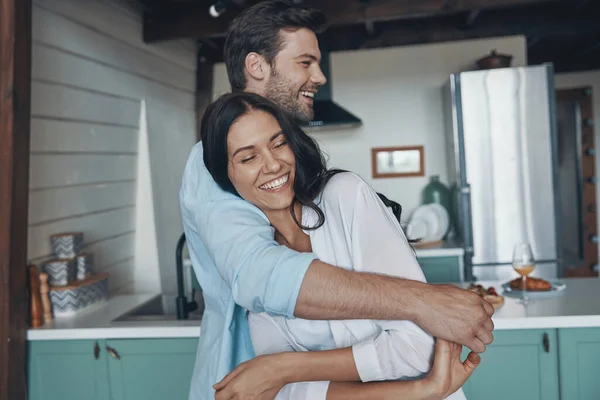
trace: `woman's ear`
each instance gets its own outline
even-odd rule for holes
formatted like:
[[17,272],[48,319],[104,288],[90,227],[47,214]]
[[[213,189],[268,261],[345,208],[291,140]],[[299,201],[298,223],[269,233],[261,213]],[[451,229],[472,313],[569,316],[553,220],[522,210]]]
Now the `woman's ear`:
[[245,69],[249,79],[257,81],[263,81],[267,76],[267,65],[266,61],[264,57],[255,52],[250,52],[245,59]]

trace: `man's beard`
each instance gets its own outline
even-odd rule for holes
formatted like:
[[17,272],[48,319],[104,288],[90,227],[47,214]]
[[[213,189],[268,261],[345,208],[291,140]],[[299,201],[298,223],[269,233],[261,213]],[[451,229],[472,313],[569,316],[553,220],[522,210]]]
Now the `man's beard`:
[[266,86],[265,92],[265,96],[294,117],[302,121],[307,122],[312,120],[314,114],[313,107],[301,101],[299,90],[295,90],[292,83],[276,72],[275,68],[272,68],[273,73]]

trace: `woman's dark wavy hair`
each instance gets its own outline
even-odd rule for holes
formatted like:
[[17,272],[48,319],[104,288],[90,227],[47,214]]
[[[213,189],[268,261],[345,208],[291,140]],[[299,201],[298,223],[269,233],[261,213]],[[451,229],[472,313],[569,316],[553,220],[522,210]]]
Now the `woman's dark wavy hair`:
[[[291,116],[268,99],[256,94],[244,92],[228,93],[220,97],[209,106],[203,116],[201,123],[201,139],[203,143],[203,154],[205,166],[218,185],[224,190],[240,197],[228,176],[228,160],[227,139],[230,128],[239,118],[253,110],[261,110],[275,117],[278,122],[295,157],[296,165],[296,174],[294,184],[295,197],[289,209],[294,220],[302,229],[311,230],[317,229],[323,225],[325,217],[322,211],[314,201],[324,188],[331,177],[338,173],[347,171],[339,169],[327,169],[325,159],[316,141],[303,131]],[[316,225],[312,227],[303,226],[295,214],[294,206],[297,202],[315,211],[318,217]],[[400,221],[402,207],[397,203],[390,200],[382,194],[378,194],[385,205],[391,208],[394,215]]]

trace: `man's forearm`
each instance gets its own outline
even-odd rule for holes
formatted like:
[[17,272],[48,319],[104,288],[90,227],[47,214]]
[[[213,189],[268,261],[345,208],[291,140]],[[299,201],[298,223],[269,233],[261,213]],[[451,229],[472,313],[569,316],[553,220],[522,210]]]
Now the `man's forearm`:
[[315,260],[311,264],[305,275],[295,307],[295,316],[300,318],[318,320],[351,319],[414,320],[421,302],[419,293],[426,284],[421,282],[369,273],[350,271]]

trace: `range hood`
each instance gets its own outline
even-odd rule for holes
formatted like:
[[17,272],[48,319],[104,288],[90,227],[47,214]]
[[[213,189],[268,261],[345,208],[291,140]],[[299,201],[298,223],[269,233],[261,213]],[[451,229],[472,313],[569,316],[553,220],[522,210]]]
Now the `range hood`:
[[320,87],[314,99],[313,107],[314,111],[314,119],[302,126],[311,130],[319,130],[329,128],[333,128],[354,127],[362,125],[361,119],[351,113],[333,101],[332,96],[332,82],[330,70],[330,60],[329,53],[323,52],[321,62],[321,68],[328,82],[325,85]]

